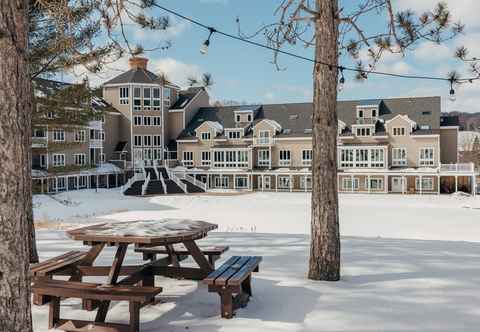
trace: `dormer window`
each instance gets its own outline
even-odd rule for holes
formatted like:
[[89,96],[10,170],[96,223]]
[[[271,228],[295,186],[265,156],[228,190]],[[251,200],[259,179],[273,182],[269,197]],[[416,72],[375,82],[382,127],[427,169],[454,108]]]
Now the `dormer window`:
[[371,114],[372,118],[375,118],[376,116],[376,110],[374,109],[372,109]]
[[241,122],[241,118],[240,114],[236,114],[236,121],[237,123]]
[[367,136],[371,136],[371,129],[369,128],[357,128],[356,133],[357,136],[363,137]]
[[394,127],[393,130],[393,136],[404,136],[406,135],[406,131],[405,127]]
[[201,135],[201,140],[210,140],[211,138],[211,136],[210,132],[202,132]]
[[358,110],[358,118],[363,118],[363,110]]
[[240,139],[241,134],[240,131],[228,131],[228,139],[233,140]]
[[252,122],[252,114],[248,114],[247,116],[247,120],[248,122]]

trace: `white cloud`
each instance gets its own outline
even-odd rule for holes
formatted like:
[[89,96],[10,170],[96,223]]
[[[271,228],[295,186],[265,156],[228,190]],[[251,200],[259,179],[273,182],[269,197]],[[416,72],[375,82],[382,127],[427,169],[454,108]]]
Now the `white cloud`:
[[188,78],[192,76],[198,78],[202,75],[203,71],[198,65],[190,64],[185,63],[171,58],[164,58],[162,59],[153,60],[150,67],[152,71],[158,74],[163,72],[167,76],[169,80],[181,86],[185,86]]
[[165,41],[169,41],[176,38],[188,29],[192,25],[188,22],[184,21],[185,20],[180,21],[172,16],[170,16],[170,25],[164,30],[159,30],[143,29],[136,25],[131,25],[131,30],[134,38],[133,42],[144,41],[150,41],[153,39],[158,42]]
[[426,61],[430,62],[437,61],[448,60],[452,59],[454,54],[454,50],[448,47],[444,44],[439,44],[432,42],[424,42],[415,49],[413,53],[416,59],[422,61]]
[[264,98],[266,102],[271,103],[275,101],[275,94],[272,92],[268,92],[264,94],[263,97]]

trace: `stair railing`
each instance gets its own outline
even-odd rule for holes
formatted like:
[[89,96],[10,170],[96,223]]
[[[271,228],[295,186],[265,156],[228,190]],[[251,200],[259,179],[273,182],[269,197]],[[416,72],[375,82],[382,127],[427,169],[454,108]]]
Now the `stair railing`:
[[170,169],[166,169],[167,172],[170,179],[176,183],[185,193],[188,193],[187,189],[186,184],[181,181]]
[[197,180],[196,178],[189,175],[185,173],[183,173],[183,178],[194,185],[200,188],[206,192],[207,190],[207,185],[201,181]]
[[146,177],[143,185],[142,186],[142,195],[143,197],[146,193],[148,185],[150,181],[150,173],[148,173]]
[[122,193],[123,193],[131,187],[133,183],[137,181],[141,181],[145,180],[145,176],[144,173],[134,173],[134,175],[130,178],[128,180],[121,188]]
[[165,181],[163,177],[163,172],[162,174],[160,171],[159,176],[158,178],[160,179],[163,189],[164,193],[167,194],[167,187],[165,183]]
[[157,166],[158,165],[154,165],[154,168],[153,166],[156,176],[157,179],[160,179],[159,172]]

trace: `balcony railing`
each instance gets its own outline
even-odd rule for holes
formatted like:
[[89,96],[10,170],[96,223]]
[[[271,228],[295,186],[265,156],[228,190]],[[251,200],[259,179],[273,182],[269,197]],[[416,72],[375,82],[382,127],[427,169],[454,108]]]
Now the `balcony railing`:
[[270,146],[274,144],[274,138],[270,137],[254,137],[253,140],[253,145],[256,146]]
[[362,125],[366,125],[375,124],[377,120],[377,118],[357,118],[356,120],[356,124]]
[[46,148],[47,146],[47,137],[45,136],[43,137],[32,137],[32,147],[35,148]]
[[469,172],[467,173],[474,172],[475,168],[473,163],[460,163],[458,164],[441,164],[440,168],[440,172],[462,173]]

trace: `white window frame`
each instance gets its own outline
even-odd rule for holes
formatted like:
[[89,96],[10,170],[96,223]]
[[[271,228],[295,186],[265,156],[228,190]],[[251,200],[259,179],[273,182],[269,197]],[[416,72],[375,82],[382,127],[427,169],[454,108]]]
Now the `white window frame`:
[[407,148],[392,148],[392,166],[407,166],[408,162]]
[[154,135],[152,136],[153,142],[153,146],[156,147],[163,145],[161,143],[161,135]]
[[[368,191],[368,189],[373,190],[383,190],[384,188],[384,179],[382,178],[371,177],[369,180],[368,176],[366,179],[365,177],[365,187]],[[375,183],[375,185],[373,185],[371,184]],[[370,179],[370,183],[369,181]]]
[[279,176],[278,179],[278,188],[281,189],[290,189],[291,187],[291,177],[289,176]]
[[151,116],[144,116],[143,119],[143,126],[151,126],[152,121]]
[[77,153],[73,155],[74,159],[74,164],[77,166],[85,166],[87,164],[86,159],[86,154],[84,153]]
[[[143,87],[142,92],[143,94],[143,98],[142,98],[144,110],[149,110],[151,109],[152,101],[152,91],[150,87]],[[148,96],[146,99],[145,94],[148,90]]]
[[86,130],[76,130],[74,136],[74,141],[77,142],[81,143],[86,142]]
[[358,190],[359,188],[359,179],[355,177],[353,179],[350,177],[343,177],[342,180],[342,189],[345,190],[352,190],[352,179],[353,181],[353,190]]
[[151,117],[153,118],[153,126],[161,126],[161,117],[159,116],[155,116]]
[[368,137],[372,135],[373,133],[373,132],[372,128],[368,127],[357,127],[356,130],[356,136],[361,137]]
[[289,150],[283,149],[279,151],[279,166],[290,166],[291,164],[291,150]]
[[53,188],[54,186],[54,190],[62,190],[66,189],[66,177],[57,177],[57,179],[54,183]]
[[392,131],[393,136],[406,136],[406,128],[404,127],[394,127],[393,126]]
[[86,188],[87,186],[88,180],[88,176],[84,175],[82,175],[78,177],[78,184],[79,188]]
[[120,105],[128,105],[129,103],[129,87],[120,87],[119,90],[119,101]]
[[54,153],[56,154],[52,154],[52,161],[53,167],[64,167],[65,165],[65,154],[64,154]]
[[134,145],[135,147],[139,147],[143,146],[143,140],[142,135],[134,135]]
[[[133,89],[133,109],[136,110],[141,110],[142,108],[142,87],[138,86],[134,86]],[[135,95],[137,91],[139,91],[139,95],[137,96],[135,96]]]
[[171,88],[164,87],[163,90],[163,94],[164,106],[168,108],[171,106],[171,95],[172,93]]
[[211,138],[211,134],[208,130],[207,132],[201,132],[201,136],[200,134],[201,140],[206,141],[210,140]]
[[300,179],[300,188],[303,189],[311,190],[312,188],[312,176],[308,176],[310,175],[306,176],[301,176]]
[[257,151],[257,166],[262,167],[270,167],[271,165],[271,158],[270,151],[266,149],[262,149]]
[[241,131],[239,130],[228,130],[227,133],[227,138],[230,140],[237,140],[241,139]]
[[150,135],[143,135],[143,146],[150,147],[152,146],[152,136]]
[[211,152],[207,150],[203,151],[201,151],[201,166],[211,166]]
[[[161,110],[161,89],[159,88],[154,87],[153,89],[152,87],[152,106],[154,111],[158,111]],[[154,97],[157,93],[158,91],[158,97]]]
[[[421,147],[419,151],[419,165],[422,166],[434,166],[435,164],[435,148],[433,147]],[[431,150],[431,159],[430,157],[426,158],[426,153],[424,152]]]
[[302,152],[302,165],[305,166],[310,166],[312,165],[313,157],[313,150],[311,149],[303,149]]
[[63,129],[54,129],[53,132],[53,141],[56,142],[64,142],[65,140],[65,130]]
[[235,181],[235,185],[237,189],[247,189],[248,187],[248,176],[236,176]]
[[218,176],[214,178],[214,187],[217,188],[224,189],[228,189],[229,187],[229,177],[225,176],[221,177],[222,176]]
[[183,151],[183,158],[182,160],[183,166],[188,167],[193,167],[194,165],[194,160],[193,151]]
[[135,115],[134,118],[134,126],[142,126],[143,124],[143,117],[139,115]]
[[[433,177],[423,176],[422,179],[422,192],[423,190],[428,191],[433,191],[434,189],[434,179]],[[420,190],[420,178],[418,175],[415,180],[415,186],[416,190]],[[425,185],[425,182],[426,180],[428,185]]]

